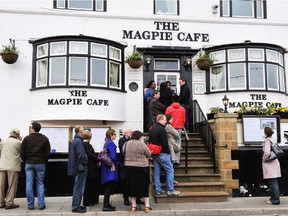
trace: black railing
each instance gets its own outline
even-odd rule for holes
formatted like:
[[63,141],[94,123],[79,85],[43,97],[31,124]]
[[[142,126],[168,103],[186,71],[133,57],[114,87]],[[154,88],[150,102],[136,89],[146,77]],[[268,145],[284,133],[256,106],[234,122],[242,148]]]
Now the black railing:
[[209,124],[205,114],[203,112],[197,101],[198,100],[193,100],[190,105],[189,114],[189,132],[198,133],[200,134],[204,141],[207,146],[210,156],[212,160],[213,164],[214,173],[217,173],[216,163],[215,154],[215,149],[216,139],[213,131]]
[[185,172],[187,175],[188,171],[188,141],[189,139],[187,131],[185,127],[182,129],[184,130],[185,140]]

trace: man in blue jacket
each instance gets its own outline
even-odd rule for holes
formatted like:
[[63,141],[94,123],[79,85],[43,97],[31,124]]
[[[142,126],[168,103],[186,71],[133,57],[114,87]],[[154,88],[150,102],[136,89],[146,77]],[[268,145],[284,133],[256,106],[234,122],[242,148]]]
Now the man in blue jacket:
[[84,145],[83,138],[84,129],[83,126],[79,125],[75,127],[75,135],[73,140],[70,146],[69,152],[68,165],[68,175],[70,175],[74,176],[73,194],[72,207],[72,212],[79,213],[85,213],[86,211],[86,207],[82,206],[80,206],[83,194],[84,194],[86,178],[87,174],[87,165],[88,161]]

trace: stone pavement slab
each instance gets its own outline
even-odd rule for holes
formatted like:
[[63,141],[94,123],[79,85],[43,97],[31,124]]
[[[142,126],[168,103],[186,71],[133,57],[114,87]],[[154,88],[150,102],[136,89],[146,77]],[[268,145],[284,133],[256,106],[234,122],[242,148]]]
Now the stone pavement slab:
[[[151,197],[150,204],[151,202],[152,211],[148,214],[151,216],[217,216],[258,216],[263,215],[268,216],[288,216],[288,197],[281,197],[281,205],[270,205],[264,204],[269,197],[244,197],[242,198],[231,198],[226,202],[189,203],[176,203],[156,204]],[[119,194],[111,196],[112,205],[116,206],[117,212],[102,212],[103,195],[100,198],[100,203],[91,207],[87,207],[87,212],[84,214],[71,213],[71,209],[72,197],[46,197],[46,204],[47,208],[44,210],[39,210],[36,204],[35,210],[28,210],[27,205],[26,198],[16,198],[15,203],[20,205],[20,208],[8,210],[0,209],[0,216],[76,216],[80,215],[87,216],[106,216],[110,215],[125,216],[136,216],[147,215],[144,210],[146,207],[138,205],[138,211],[134,213],[130,213],[130,207],[123,204],[122,195]],[[34,202],[37,203],[37,198]]]

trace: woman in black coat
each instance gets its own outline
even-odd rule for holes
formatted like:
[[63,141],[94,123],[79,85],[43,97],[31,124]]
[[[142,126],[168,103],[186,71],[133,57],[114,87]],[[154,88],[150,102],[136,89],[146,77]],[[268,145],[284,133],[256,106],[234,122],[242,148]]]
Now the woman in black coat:
[[99,192],[101,185],[101,167],[94,149],[90,143],[90,141],[92,137],[92,133],[89,131],[85,131],[83,136],[84,140],[84,144],[86,153],[87,154],[88,162],[87,168],[88,170],[86,181],[85,189],[83,199],[83,205],[86,206],[92,206],[98,203],[99,201]]

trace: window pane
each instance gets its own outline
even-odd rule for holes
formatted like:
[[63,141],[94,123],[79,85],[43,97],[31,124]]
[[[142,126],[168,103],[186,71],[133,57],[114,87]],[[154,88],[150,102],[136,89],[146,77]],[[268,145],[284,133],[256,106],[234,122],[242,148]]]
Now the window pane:
[[175,59],[156,59],[154,63],[155,70],[179,70],[179,60]]
[[50,84],[65,84],[65,80],[66,64],[66,58],[62,57],[60,58],[51,58],[50,63]]
[[285,79],[284,72],[284,68],[280,67],[279,68],[280,82],[280,91],[285,92]]
[[156,14],[175,14],[176,16],[177,12],[177,0],[156,0],[156,3],[155,1],[156,9],[155,7]]
[[46,86],[47,84],[47,77],[48,63],[47,59],[42,59],[44,60],[37,61],[36,78],[36,86],[38,87],[42,86]]
[[243,60],[241,61],[245,60],[245,54],[244,49],[237,49],[233,50],[228,50],[228,53],[229,61],[238,61]]
[[47,56],[48,54],[48,44],[45,44],[37,46],[37,58]]
[[256,0],[256,8],[257,18],[263,18],[263,0]]
[[55,43],[51,43],[50,54],[53,55],[57,55],[66,54],[67,47],[66,46],[66,42],[57,42]]
[[278,62],[277,53],[276,51],[268,50],[266,51],[267,57],[267,61]]
[[229,0],[223,0],[222,3],[222,8],[223,6],[222,10],[223,16],[229,16]]
[[91,45],[91,55],[99,56],[103,57],[107,57],[107,46],[105,45],[93,43]]
[[225,52],[223,51],[217,51],[219,52],[214,52],[210,54],[212,58],[216,59],[215,60],[215,63],[220,63],[225,61]]
[[239,16],[252,17],[253,15],[253,7],[252,0],[232,0],[232,16]]
[[229,89],[242,89],[246,88],[246,78],[245,73],[246,75],[245,68],[245,64],[241,63],[236,63],[238,64],[229,64]]
[[166,82],[167,80],[167,76],[165,75],[157,75],[157,80],[156,78],[157,82],[156,85],[156,89],[160,90],[160,85],[162,82]]
[[97,59],[93,58],[91,61],[91,84],[93,85],[97,85],[106,86],[106,77],[107,77],[106,73],[107,69],[106,70],[107,61],[105,60]]
[[259,63],[252,63],[250,64],[249,65],[249,79],[250,83],[249,88],[252,89],[263,89],[265,88],[264,79],[264,65]]
[[65,8],[65,0],[57,0],[57,8]]
[[115,62],[110,62],[110,74],[109,72],[110,80],[110,87],[114,87],[118,88],[121,86],[119,85],[120,79],[120,64],[114,63]]
[[113,59],[121,61],[121,53],[119,49],[113,47],[109,47],[109,56],[112,60]]
[[99,11],[104,11],[104,4],[103,0],[96,0],[96,10]]
[[68,8],[75,9],[81,9],[92,10],[93,8],[92,0],[68,0]]
[[84,85],[88,82],[86,82],[87,78],[86,79],[87,69],[87,58],[81,58],[74,57],[70,58],[70,84],[79,84]]
[[225,72],[225,66],[215,66],[211,67],[211,72],[210,77],[211,75],[211,81],[210,85],[211,87],[211,91],[224,90],[225,90],[226,83]]
[[264,61],[264,50],[262,49],[248,49],[249,55],[248,53],[249,59],[249,60],[256,61]]
[[84,54],[88,54],[88,43],[86,42],[70,42],[70,53]]
[[281,66],[283,66],[283,55],[282,54],[278,52],[278,61]]
[[278,75],[277,68],[279,68],[275,65],[269,64],[267,66],[267,75],[268,89],[277,90],[279,89],[278,84]]

